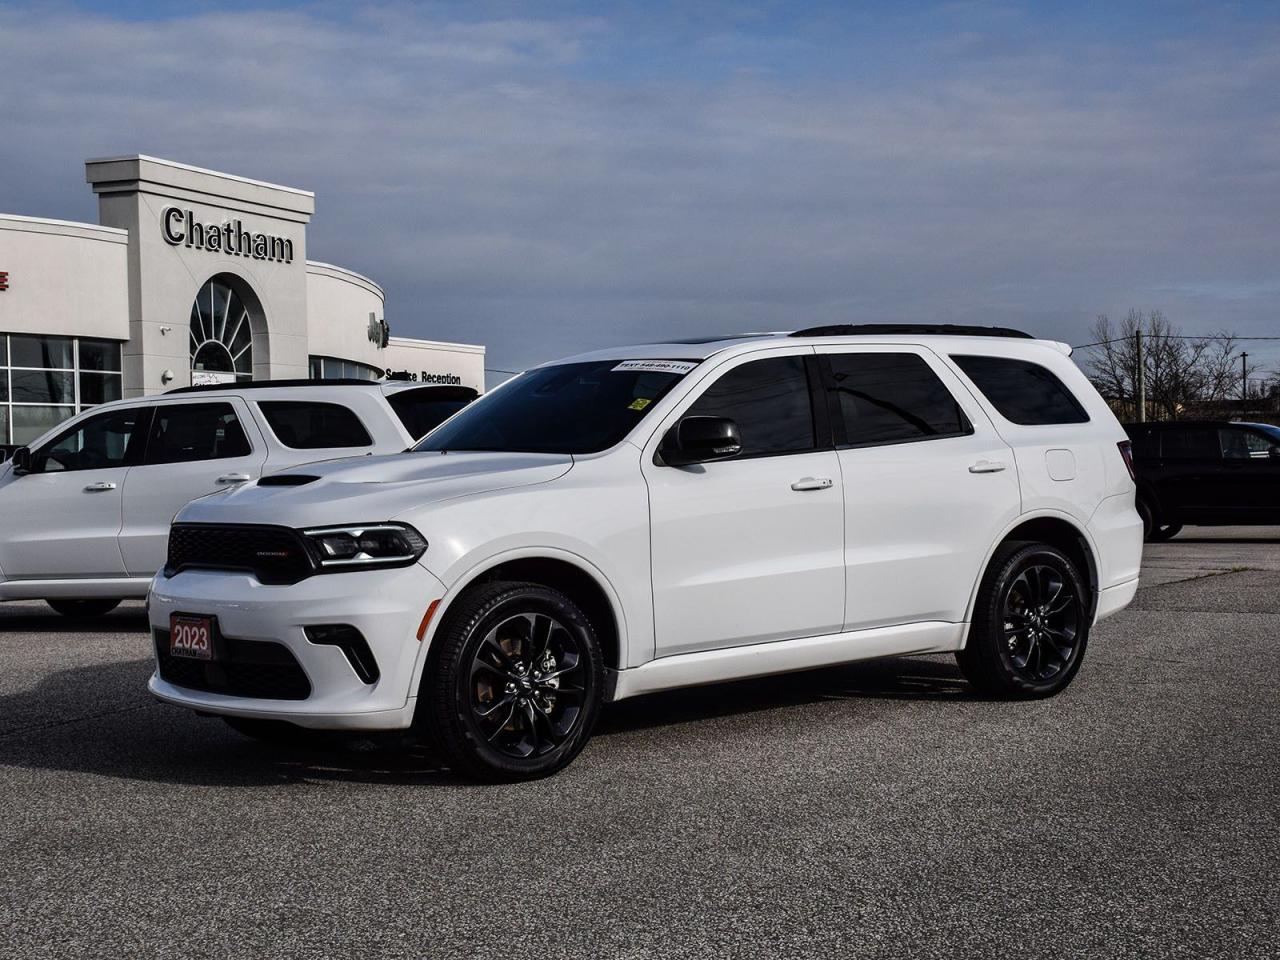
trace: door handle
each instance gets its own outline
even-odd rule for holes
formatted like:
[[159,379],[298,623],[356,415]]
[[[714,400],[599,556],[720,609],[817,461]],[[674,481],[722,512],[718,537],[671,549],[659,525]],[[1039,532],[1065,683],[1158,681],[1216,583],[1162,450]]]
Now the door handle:
[[791,489],[798,492],[829,489],[833,486],[833,480],[829,478],[823,478],[805,477],[791,484]]
[[995,473],[1004,471],[1007,467],[1003,462],[986,460],[981,460],[968,467],[969,472],[975,474]]
[[238,473],[233,473],[221,476],[217,478],[216,482],[220,484],[231,484],[247,482],[252,478],[248,474]]
[[117,484],[114,482],[103,481],[92,483],[84,487],[84,492],[105,492],[117,489]]

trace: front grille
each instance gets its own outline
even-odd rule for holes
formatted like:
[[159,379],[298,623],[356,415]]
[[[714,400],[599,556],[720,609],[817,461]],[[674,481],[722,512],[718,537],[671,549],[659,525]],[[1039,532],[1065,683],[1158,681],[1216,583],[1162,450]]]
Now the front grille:
[[186,569],[233,570],[251,572],[263,584],[293,584],[316,572],[305,542],[297,532],[288,528],[265,525],[175,524],[170,531],[165,576],[172,576]]
[[219,636],[216,640],[217,660],[205,661],[170,656],[170,631],[157,629],[153,631],[156,656],[161,678],[177,686],[194,690],[256,699],[305,700],[311,695],[311,685],[300,665],[289,649],[278,643],[246,640]]

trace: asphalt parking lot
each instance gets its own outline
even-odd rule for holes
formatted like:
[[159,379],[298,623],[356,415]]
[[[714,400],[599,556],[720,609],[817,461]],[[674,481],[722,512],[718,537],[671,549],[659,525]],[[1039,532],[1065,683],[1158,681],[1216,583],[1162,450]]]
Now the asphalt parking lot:
[[141,605],[74,628],[39,604],[0,604],[0,955],[16,957],[789,957],[800,956],[1273,957],[1280,926],[1280,760],[1280,529],[1191,530],[1148,551],[1145,585],[1134,605],[1096,630],[1080,677],[1064,695],[1045,703],[1007,704],[977,700],[948,658],[899,659],[644,698],[609,708],[598,736],[568,772],[536,784],[486,788],[460,783],[425,757],[357,743],[306,752],[256,744],[212,721],[152,702],[143,688],[151,669]]

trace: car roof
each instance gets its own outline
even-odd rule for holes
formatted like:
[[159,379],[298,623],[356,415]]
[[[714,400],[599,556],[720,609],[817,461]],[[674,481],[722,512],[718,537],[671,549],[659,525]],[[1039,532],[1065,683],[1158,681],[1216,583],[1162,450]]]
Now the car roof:
[[939,346],[946,351],[971,350],[978,344],[1036,345],[1050,348],[1063,355],[1070,356],[1071,346],[1061,342],[1037,339],[1023,332],[1007,328],[944,324],[840,324],[777,332],[732,334],[719,337],[695,337],[606,348],[556,360],[544,365],[617,359],[668,359],[700,361],[728,351],[745,351],[764,343],[781,345],[792,342],[807,345],[855,343],[924,344]]

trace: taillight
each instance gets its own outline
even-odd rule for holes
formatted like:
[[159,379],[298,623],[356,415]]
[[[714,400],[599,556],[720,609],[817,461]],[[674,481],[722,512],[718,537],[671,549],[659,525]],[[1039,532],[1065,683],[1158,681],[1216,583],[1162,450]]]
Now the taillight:
[[1118,442],[1117,446],[1127,468],[1131,478],[1136,484],[1136,472],[1132,449],[1132,442],[1128,440]]

